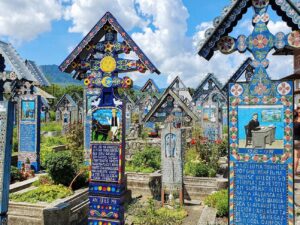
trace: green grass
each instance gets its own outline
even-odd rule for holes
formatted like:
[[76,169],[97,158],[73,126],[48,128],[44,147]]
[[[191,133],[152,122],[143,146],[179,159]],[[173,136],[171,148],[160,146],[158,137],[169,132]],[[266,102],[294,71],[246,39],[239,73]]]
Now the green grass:
[[62,131],[62,124],[61,122],[51,121],[53,122],[42,123],[41,126],[41,131],[44,132],[59,131],[59,132]]
[[61,185],[42,185],[37,188],[38,189],[30,190],[30,191],[18,194],[18,193],[10,195],[10,200],[17,202],[26,202],[30,203],[45,202],[50,203],[58,199],[61,199],[66,197],[72,195],[72,191],[66,187]]
[[212,207],[217,209],[217,216],[221,217],[226,216],[227,216],[229,212],[228,203],[228,190],[226,189],[219,191],[212,194],[206,197],[204,201],[205,205]]

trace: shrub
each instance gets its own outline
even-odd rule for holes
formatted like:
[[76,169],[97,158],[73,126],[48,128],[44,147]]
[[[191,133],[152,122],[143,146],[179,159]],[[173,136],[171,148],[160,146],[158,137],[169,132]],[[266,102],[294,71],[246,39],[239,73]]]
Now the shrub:
[[68,132],[66,136],[67,144],[67,149],[69,149],[71,151],[72,159],[74,163],[77,167],[80,167],[84,160],[84,155],[83,144],[84,140],[83,135],[84,131],[83,126],[81,123],[78,123],[70,125]]
[[46,167],[45,164],[45,159],[47,155],[52,153],[52,148],[55,146],[62,145],[66,144],[66,138],[62,136],[57,136],[59,137],[42,137],[41,142],[40,158],[41,162],[41,166],[44,168]]
[[38,177],[40,178],[32,184],[34,185],[32,186],[36,186],[37,187],[43,185],[53,185],[54,183],[54,182],[50,176],[48,175],[42,175]]
[[73,164],[71,154],[68,152],[59,152],[57,153],[52,153],[46,156],[45,161],[45,165],[47,169],[47,171],[54,182],[56,184],[62,184],[66,186],[68,186],[69,185],[76,174],[76,169],[74,165]]
[[211,177],[216,177],[217,172],[216,171],[215,169],[211,168],[208,170],[208,176]]
[[161,165],[161,155],[160,148],[156,147],[146,147],[144,150],[139,152],[134,155],[132,159],[131,164],[133,167],[148,168],[152,168],[155,172],[155,170],[159,170]]
[[14,166],[11,166],[11,174],[10,172],[11,178],[10,176],[11,183],[18,181],[24,180],[22,179],[22,175],[18,168]]
[[52,110],[50,110],[49,113],[50,121],[56,121],[56,112]]
[[184,171],[186,175],[197,177],[207,177],[209,174],[209,168],[208,166],[201,162],[187,162],[185,165]]
[[33,190],[28,191],[28,192],[12,194],[10,195],[10,199],[17,202],[30,202],[28,203],[45,202],[50,203],[58,199],[64,198],[71,195],[72,191],[69,189],[61,185],[42,185],[37,188]]
[[217,216],[221,217],[226,216],[228,216],[229,211],[228,204],[228,191],[224,189],[224,190],[219,191],[214,193],[210,195],[205,198],[204,202],[207,206],[212,207],[217,209]]

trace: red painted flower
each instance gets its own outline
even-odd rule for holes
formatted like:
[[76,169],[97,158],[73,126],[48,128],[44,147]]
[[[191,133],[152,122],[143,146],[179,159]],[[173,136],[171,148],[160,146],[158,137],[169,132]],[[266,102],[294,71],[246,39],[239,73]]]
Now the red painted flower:
[[195,145],[196,144],[196,140],[194,138],[190,140],[192,141],[190,143],[191,145]]
[[268,42],[268,40],[264,35],[260,34],[255,38],[254,38],[253,42],[254,46],[255,46],[260,49],[261,49],[267,46]]
[[262,95],[266,92],[267,88],[267,87],[262,84],[264,83],[259,83],[255,88],[255,93],[259,94],[257,95]]
[[289,34],[288,39],[288,43],[293,47],[299,48],[300,46],[300,32],[298,31],[293,31],[293,32]]

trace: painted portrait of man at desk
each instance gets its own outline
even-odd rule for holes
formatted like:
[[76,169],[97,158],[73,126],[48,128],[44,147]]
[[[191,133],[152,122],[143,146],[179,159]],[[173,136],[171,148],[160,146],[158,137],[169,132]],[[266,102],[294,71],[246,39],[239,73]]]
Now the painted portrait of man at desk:
[[253,106],[239,106],[238,124],[238,128],[239,148],[267,149],[283,149],[283,139],[284,133],[282,128],[284,124],[283,119],[283,108],[280,106],[259,106],[261,107]]
[[261,129],[259,128],[259,124],[260,126],[258,119],[258,115],[259,114],[255,113],[252,115],[252,119],[249,121],[248,125],[247,136],[252,137],[252,131]]

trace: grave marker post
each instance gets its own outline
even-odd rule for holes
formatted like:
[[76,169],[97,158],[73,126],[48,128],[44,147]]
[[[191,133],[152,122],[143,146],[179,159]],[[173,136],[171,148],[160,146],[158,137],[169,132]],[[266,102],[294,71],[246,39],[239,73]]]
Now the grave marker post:
[[165,194],[169,194],[167,198],[168,204],[174,204],[175,198],[179,196],[180,203],[182,206],[184,201],[183,190],[183,137],[182,139],[183,132],[181,127],[182,123],[182,112],[179,107],[175,107],[172,114],[167,118],[165,122],[165,126],[161,132],[161,148],[162,170],[162,186],[161,199],[163,206],[165,202]]
[[[88,225],[101,224],[122,225],[125,223],[124,218],[124,205],[126,190],[125,165],[125,134],[126,120],[125,115],[126,103],[119,95],[118,88],[126,89],[132,87],[132,80],[126,76],[122,78],[118,77],[119,73],[124,73],[138,71],[143,73],[147,71],[160,73],[120,25],[111,13],[107,12],[61,65],[60,69],[65,72],[69,72],[76,71],[75,79],[84,79],[84,83],[87,88],[85,91],[85,148],[90,147],[90,172],[89,195],[90,205]],[[133,60],[119,58],[119,54],[127,54],[134,51],[139,59]],[[118,40],[118,33],[123,40],[122,42]]]
[[[254,74],[249,81],[242,83],[230,83],[228,87],[229,91],[229,139],[230,175],[229,180],[230,184],[229,191],[229,223],[233,225],[256,224],[286,224],[291,225],[295,223],[294,204],[293,153],[293,83],[289,81],[272,81],[267,74],[267,70],[269,63],[267,56],[271,50],[287,47],[300,48],[300,32],[299,11],[294,9],[298,7],[291,1],[247,0],[232,1],[230,6],[224,9],[224,14],[213,22],[215,27],[206,31],[206,38],[201,47],[199,54],[209,60],[216,48],[226,55],[237,50],[242,53],[248,51],[253,55],[254,59],[251,64],[254,68]],[[254,15],[252,21],[254,28],[250,36],[240,35],[236,38],[227,36],[244,13],[250,6],[254,9]],[[271,6],[294,31],[286,35],[282,32],[273,35],[269,30],[267,25],[270,19],[267,9]]]
[[19,113],[19,142],[18,149],[19,147],[18,158],[18,168],[21,169],[30,161],[30,168],[26,169],[32,169],[36,172],[40,170],[40,119],[41,101],[41,97],[37,95],[32,94],[20,96],[18,105],[19,109],[18,111]]

